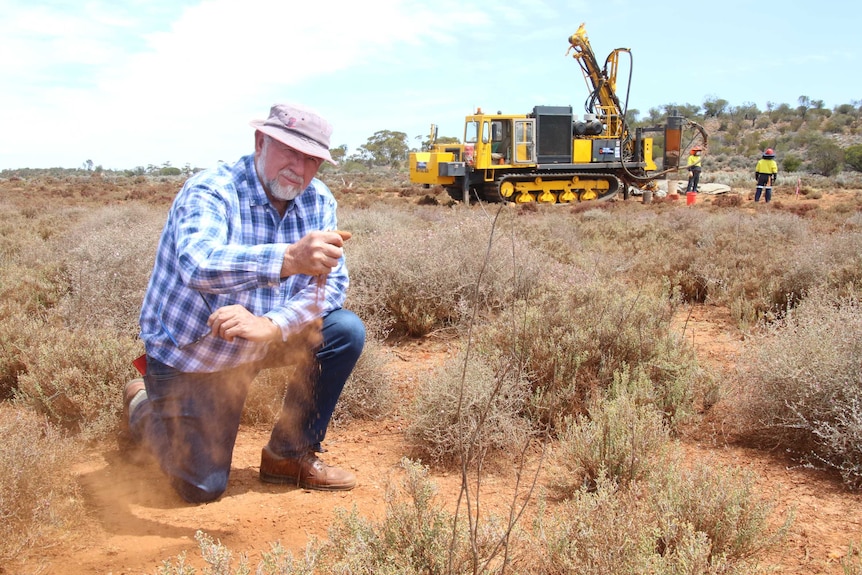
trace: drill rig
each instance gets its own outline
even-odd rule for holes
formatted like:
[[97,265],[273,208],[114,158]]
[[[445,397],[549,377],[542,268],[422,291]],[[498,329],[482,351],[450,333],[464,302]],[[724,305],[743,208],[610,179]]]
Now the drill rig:
[[[529,114],[486,114],[480,109],[466,117],[463,144],[436,144],[436,126],[432,125],[429,150],[410,153],[410,179],[415,183],[443,186],[453,199],[469,202],[470,198],[492,202],[539,203],[551,204],[611,199],[621,192],[626,199],[630,190],[651,189],[655,180],[668,172],[678,170],[683,126],[695,128],[702,147],[706,147],[707,133],[698,125],[674,114],[668,116],[666,126],[630,130],[616,91],[617,73],[620,54],[631,54],[628,48],[617,48],[610,53],[603,67],[599,66],[586,34],[585,25],[581,25],[569,39],[568,51],[579,64],[590,92],[582,119],[574,114],[571,106],[535,106]],[[658,172],[653,156],[653,138],[643,134],[663,130],[665,138],[663,172]]]

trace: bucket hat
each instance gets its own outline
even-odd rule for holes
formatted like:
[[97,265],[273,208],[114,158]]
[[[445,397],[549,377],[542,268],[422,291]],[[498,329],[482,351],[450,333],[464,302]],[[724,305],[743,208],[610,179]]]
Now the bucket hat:
[[269,117],[265,120],[254,120],[250,122],[251,126],[288,146],[305,154],[316,157],[337,165],[329,151],[332,128],[330,124],[313,110],[297,104],[276,104],[271,107]]

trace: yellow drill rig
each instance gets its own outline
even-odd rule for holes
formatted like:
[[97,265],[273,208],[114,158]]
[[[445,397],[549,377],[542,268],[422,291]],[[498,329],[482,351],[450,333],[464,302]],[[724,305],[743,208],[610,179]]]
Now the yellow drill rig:
[[[436,126],[432,126],[429,150],[410,153],[410,179],[415,183],[444,186],[451,198],[467,202],[471,199],[523,203],[536,202],[550,204],[609,199],[621,192],[627,199],[630,189],[649,189],[655,180],[668,172],[678,170],[683,127],[695,127],[701,147],[706,147],[707,134],[700,126],[675,114],[669,115],[665,126],[630,131],[616,91],[617,72],[620,54],[631,54],[628,48],[617,48],[607,57],[604,67],[600,67],[588,40],[583,23],[569,39],[569,52],[580,65],[590,92],[582,119],[574,114],[571,106],[535,106],[529,114],[486,114],[481,109],[466,117],[462,144],[436,144]],[[664,131],[664,148],[663,171],[659,172],[653,157],[653,139],[643,133]]]

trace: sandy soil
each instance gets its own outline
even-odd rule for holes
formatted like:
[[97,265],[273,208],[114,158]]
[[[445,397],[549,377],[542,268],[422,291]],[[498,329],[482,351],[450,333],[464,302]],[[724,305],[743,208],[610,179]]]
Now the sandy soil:
[[[72,575],[154,573],[163,562],[186,550],[194,565],[199,552],[194,533],[201,529],[235,552],[247,552],[255,566],[257,555],[275,541],[298,553],[312,537],[324,539],[336,508],[357,508],[363,516],[381,517],[387,483],[397,472],[398,461],[407,454],[403,436],[404,422],[395,418],[376,422],[357,422],[329,432],[324,460],[354,470],[360,483],[355,490],[344,493],[325,493],[262,483],[258,478],[260,450],[268,438],[268,428],[242,428],[237,443],[228,491],[219,501],[201,506],[187,505],[172,492],[152,460],[129,461],[111,442],[93,447],[75,470],[86,501],[86,526],[73,536],[35,553],[26,564],[0,566],[0,573]],[[785,544],[765,557],[763,563],[775,565],[775,574],[842,574],[839,561],[851,543],[862,544],[862,495],[844,491],[834,476],[794,466],[781,455],[727,444],[720,429],[704,428],[682,440],[689,458],[702,458],[724,465],[737,465],[754,471],[761,492],[775,498],[781,511],[794,510],[795,519]],[[695,347],[702,362],[731,370],[743,339],[725,309],[700,305],[679,318],[678,327]],[[393,381],[408,388],[418,374],[433,367],[451,351],[448,343],[429,339],[404,343],[390,349]],[[434,477],[443,498],[453,497],[458,493],[459,476],[436,473]],[[505,492],[511,478],[491,472],[485,485]]]

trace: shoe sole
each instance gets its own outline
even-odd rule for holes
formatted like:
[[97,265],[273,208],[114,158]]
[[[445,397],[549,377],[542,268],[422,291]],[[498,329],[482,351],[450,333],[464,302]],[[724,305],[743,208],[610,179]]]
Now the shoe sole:
[[332,485],[326,485],[312,484],[302,481],[297,481],[297,478],[287,476],[271,474],[261,471],[260,476],[261,481],[272,484],[289,485],[294,485],[306,489],[320,491],[345,491],[353,489],[356,484]]

